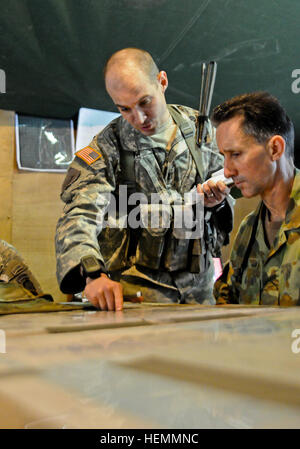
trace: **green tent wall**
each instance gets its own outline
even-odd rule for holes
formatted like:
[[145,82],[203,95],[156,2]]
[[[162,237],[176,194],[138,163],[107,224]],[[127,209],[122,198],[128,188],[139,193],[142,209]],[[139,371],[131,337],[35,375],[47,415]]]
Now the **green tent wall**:
[[218,61],[218,71],[212,107],[236,94],[257,90],[266,90],[278,97],[294,122],[296,130],[296,160],[299,167],[300,129],[300,0],[110,0],[0,0],[0,74],[5,73],[6,90],[0,92],[0,108],[14,110],[20,113],[57,118],[76,118],[80,106],[114,111],[114,106],[105,91],[102,75],[104,62],[114,51],[129,46],[139,47],[149,51],[153,56],[160,69],[166,70],[169,78],[167,101],[198,107],[202,61]]

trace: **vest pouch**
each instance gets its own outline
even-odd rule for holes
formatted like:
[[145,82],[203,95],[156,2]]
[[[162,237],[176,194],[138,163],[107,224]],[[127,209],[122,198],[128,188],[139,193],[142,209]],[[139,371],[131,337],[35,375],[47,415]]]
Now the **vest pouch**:
[[186,270],[188,262],[189,244],[190,243],[189,236],[191,232],[191,224],[193,217],[193,211],[191,206],[179,205],[172,205],[174,217],[172,227],[172,233],[170,233],[166,246],[164,265],[167,270],[170,271]]
[[188,265],[190,240],[186,239],[177,239],[172,233],[168,239],[166,246],[165,256],[164,263],[164,267],[169,271],[187,270]]
[[170,226],[170,216],[171,210],[169,204],[140,204],[140,216],[142,229],[140,235],[137,247],[135,262],[138,265],[144,266],[148,268],[158,270],[161,266],[161,261],[165,243],[165,236]]
[[233,273],[231,276],[231,282],[234,288],[237,293],[236,294],[239,299],[239,303],[244,304],[260,304],[260,293],[261,287],[260,283],[261,279],[261,268],[260,264],[258,260],[254,258],[249,258],[248,263],[245,269],[235,266],[232,267]]
[[172,233],[169,237],[166,246],[164,266],[169,271],[175,271],[180,270],[191,271],[191,266],[194,268],[192,272],[197,273],[203,271],[203,255],[199,241],[203,234],[203,220],[202,215],[195,221],[195,211],[191,202],[190,204],[178,205],[172,205],[174,216]]
[[112,271],[121,269],[127,267],[129,263],[127,255],[128,255],[129,239],[129,228],[117,228],[105,227],[100,234],[98,238],[101,253],[108,271]]
[[192,248],[191,252],[190,265],[189,271],[193,273],[199,273],[203,272],[207,270],[209,265],[209,259],[207,255],[205,247],[205,243],[203,239],[196,239],[198,240],[193,240],[193,242],[191,242]]

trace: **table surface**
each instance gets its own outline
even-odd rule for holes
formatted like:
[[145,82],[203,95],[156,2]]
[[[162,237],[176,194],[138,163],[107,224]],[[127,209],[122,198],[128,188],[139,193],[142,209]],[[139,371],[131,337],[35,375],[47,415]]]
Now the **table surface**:
[[124,312],[108,312],[81,310],[58,312],[21,314],[0,316],[0,328],[4,353],[0,351],[0,428],[157,428],[198,428],[300,428],[300,342],[292,332],[300,327],[300,307],[286,308],[254,306],[215,306],[155,304],[125,304]]

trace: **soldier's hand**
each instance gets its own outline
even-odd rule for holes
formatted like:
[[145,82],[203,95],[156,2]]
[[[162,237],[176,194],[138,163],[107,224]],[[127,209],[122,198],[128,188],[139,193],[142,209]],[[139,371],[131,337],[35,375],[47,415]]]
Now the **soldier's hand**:
[[102,310],[106,310],[113,311],[113,310],[120,311],[123,309],[123,290],[121,284],[112,280],[108,278],[106,274],[102,273],[100,277],[96,279],[87,278],[84,293],[87,299],[96,307]]
[[210,180],[202,184],[197,184],[197,190],[199,194],[204,194],[204,207],[213,207],[221,203],[229,193],[230,189],[223,181],[219,181],[215,182]]

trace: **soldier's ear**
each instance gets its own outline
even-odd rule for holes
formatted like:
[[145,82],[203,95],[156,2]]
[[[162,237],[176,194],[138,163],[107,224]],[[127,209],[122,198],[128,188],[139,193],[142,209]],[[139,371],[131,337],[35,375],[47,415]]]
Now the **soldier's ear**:
[[168,86],[168,79],[167,75],[165,71],[160,71],[157,76],[157,79],[162,89],[163,94],[164,93]]
[[275,161],[280,159],[284,153],[286,144],[284,139],[282,136],[278,135],[274,135],[269,139],[268,146],[269,153],[272,161]]

